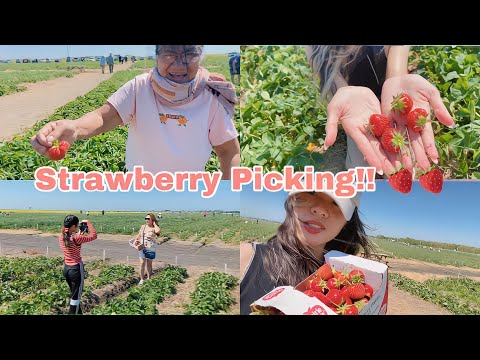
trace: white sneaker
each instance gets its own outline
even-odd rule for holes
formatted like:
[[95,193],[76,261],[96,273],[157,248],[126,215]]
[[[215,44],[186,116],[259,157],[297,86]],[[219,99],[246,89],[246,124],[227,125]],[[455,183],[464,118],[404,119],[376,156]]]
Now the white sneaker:
[[142,279],[139,281],[139,285],[142,285],[144,282],[144,280]]

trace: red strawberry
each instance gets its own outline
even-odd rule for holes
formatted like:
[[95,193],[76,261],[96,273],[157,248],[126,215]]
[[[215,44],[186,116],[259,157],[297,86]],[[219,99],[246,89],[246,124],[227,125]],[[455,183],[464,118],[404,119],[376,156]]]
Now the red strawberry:
[[333,304],[338,306],[339,305],[343,304],[345,301],[345,299],[342,291],[334,289],[331,289],[326,296]]
[[319,300],[326,305],[330,304],[330,300],[324,294],[320,292],[313,292],[313,296],[317,298]]
[[316,278],[312,280],[310,284],[310,288],[312,291],[319,292],[324,292],[327,288],[327,283],[326,281],[319,278]]
[[385,150],[396,153],[405,148],[405,138],[400,132],[395,129],[391,128],[386,128],[381,138],[381,142]]
[[364,283],[365,277],[364,273],[360,270],[355,269],[351,271],[349,275],[349,279],[350,283],[354,284],[357,283]]
[[365,291],[365,296],[369,298],[371,298],[372,297],[374,292],[372,287],[371,286],[371,285],[365,283],[364,285]]
[[369,121],[370,127],[369,125],[370,130],[375,136],[380,137],[381,137],[385,129],[389,128],[390,124],[388,118],[380,114],[372,114],[369,119]]
[[426,190],[433,193],[439,193],[442,191],[443,183],[443,175],[442,171],[438,168],[436,168],[436,167],[424,174],[419,178],[420,185]]
[[55,161],[60,160],[64,158],[70,146],[71,145],[67,142],[66,141],[62,141],[59,143],[57,139],[55,139],[52,146],[48,150],[48,156],[50,159]]
[[327,281],[327,287],[329,290],[333,289],[337,289],[339,290],[342,286],[343,285],[341,281],[340,280],[335,278],[332,278]]
[[403,115],[407,115],[411,110],[413,106],[413,100],[408,94],[402,93],[394,97],[394,98],[391,104],[391,110],[394,111],[397,115],[401,114]]
[[320,278],[324,280],[328,280],[334,276],[331,266],[328,264],[324,264],[317,270],[315,274]]
[[412,187],[412,174],[406,169],[401,169],[401,170],[395,173],[388,178],[388,180],[392,188],[400,192],[405,193],[405,194],[410,192]]
[[417,132],[421,132],[425,126],[427,122],[427,111],[421,108],[417,108],[408,113],[407,118],[407,126],[413,131]]
[[362,299],[365,295],[365,289],[364,285],[359,283],[360,284],[354,284],[349,286],[345,288],[344,294],[353,300]]

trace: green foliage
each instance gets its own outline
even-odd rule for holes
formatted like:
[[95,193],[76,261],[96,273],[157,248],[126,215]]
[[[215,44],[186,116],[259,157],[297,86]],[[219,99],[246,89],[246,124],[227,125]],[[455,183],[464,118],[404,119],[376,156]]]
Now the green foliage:
[[232,304],[235,304],[235,300],[229,292],[238,284],[238,279],[234,276],[218,272],[207,272],[202,275],[197,282],[195,290],[191,295],[191,303],[187,307],[185,314],[190,315],[210,315],[219,313],[221,311],[227,311]]
[[480,315],[480,283],[467,278],[450,278],[438,280],[428,280],[422,283],[411,280],[399,274],[393,273],[389,273],[389,279],[397,287],[423,299],[443,307],[454,314],[459,315]]
[[480,269],[480,255],[478,254],[446,249],[432,248],[430,251],[430,246],[424,245],[404,245],[404,241],[400,241],[395,239],[383,238],[372,238],[383,253],[388,253],[395,257],[411,259],[435,263],[443,265],[448,265],[461,267],[463,266]]
[[440,92],[443,102],[455,120],[456,126],[453,130],[441,125],[434,126],[435,140],[439,152],[440,166],[446,173],[448,177],[462,179],[471,178],[480,179],[480,62],[480,47],[442,46],[436,47],[413,47],[411,53],[411,62],[417,66],[416,72],[434,84]]
[[66,71],[42,71],[44,72],[36,71],[31,72],[23,71],[16,71],[14,72],[0,72],[0,96],[7,95],[11,93],[23,91],[27,89],[23,84],[30,83],[34,83],[40,81],[44,81],[60,77],[72,77],[74,73]]
[[281,171],[285,165],[293,165],[297,171],[308,165],[312,165],[319,169],[322,161],[322,155],[317,152],[311,152],[306,149],[311,142],[317,146],[323,145],[324,131],[326,120],[326,110],[317,101],[319,94],[319,88],[312,78],[311,71],[302,46],[246,46],[242,52],[241,65],[241,81],[242,97],[241,104],[240,141],[242,152],[243,165],[249,167],[256,165],[262,165],[264,169]]
[[[183,240],[187,239],[201,241],[215,240],[219,239],[232,244],[238,244],[240,240],[240,231],[244,226],[244,219],[235,214],[209,213],[205,218],[201,213],[193,212],[162,212],[162,218],[159,222],[161,229],[161,236],[170,237]],[[10,212],[10,216],[0,216],[0,229],[9,229],[20,228],[37,229],[38,223],[38,230],[55,233],[59,232],[65,216],[69,213],[83,218],[86,214],[80,214],[78,210],[61,212],[24,212]],[[108,212],[104,215],[94,212],[90,212],[89,218],[98,233],[136,235],[144,221],[145,212]],[[256,226],[261,224],[249,224],[252,229]]]
[[48,118],[39,122],[24,134],[16,137],[10,141],[0,143],[0,180],[32,180],[36,169],[41,166],[50,166],[58,170],[60,166],[66,166],[71,171],[125,171],[125,156],[127,132],[127,127],[119,127],[112,131],[89,139],[76,141],[69,150],[69,155],[60,161],[53,161],[35,152],[32,147],[29,139],[48,122],[63,119],[76,119],[104,104],[109,96],[125,83],[141,72],[135,71],[122,71],[114,74],[110,79],[103,82],[95,89],[58,109]]
[[91,313],[97,315],[157,315],[156,304],[161,303],[166,297],[175,293],[178,283],[183,282],[187,276],[187,272],[185,268],[177,266],[169,265],[163,269],[159,275],[153,277],[142,285],[129,289],[127,298],[118,298],[110,299],[104,304],[95,308]]

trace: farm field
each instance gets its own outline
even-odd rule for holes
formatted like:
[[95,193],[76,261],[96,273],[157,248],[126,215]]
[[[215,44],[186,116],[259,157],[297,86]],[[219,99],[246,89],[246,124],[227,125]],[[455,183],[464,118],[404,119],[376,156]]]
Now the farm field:
[[[29,139],[33,135],[47,123],[51,121],[63,119],[75,119],[103,105],[109,96],[125,83],[143,72],[142,60],[133,65],[139,69],[133,70],[115,71],[111,78],[102,82],[94,89],[59,108],[51,115],[41,120],[12,139],[0,142],[0,180],[32,180],[36,169],[41,166],[51,166],[55,168],[66,165],[70,171],[110,171],[114,172],[121,171],[126,171],[125,160],[126,139],[128,132],[128,126],[119,127],[112,131],[86,140],[80,140],[74,143],[69,150],[69,155],[61,161],[54,162],[38,154],[32,149]],[[207,69],[212,66],[214,71],[225,71],[221,64],[225,61],[228,75],[228,55],[207,55],[205,62]],[[220,168],[217,156],[212,151],[212,156],[206,166],[206,171],[216,171]],[[240,114],[238,108],[234,120],[238,123]]]
[[[188,268],[161,263],[155,265],[153,277],[141,286],[137,285],[138,279],[134,267],[119,263],[110,263],[102,261],[85,261],[86,276],[81,305],[84,314],[141,315],[152,315],[161,314],[158,310],[164,300],[170,301],[177,296],[177,287],[189,281]],[[29,256],[20,258],[14,257],[0,257],[0,314],[30,315],[37,314],[47,314],[54,315],[68,313],[69,293],[67,284],[63,277],[63,259],[57,257]],[[198,279],[192,282],[185,303],[178,306],[175,313],[179,314],[178,310],[181,309],[183,314],[215,314],[220,313],[235,314],[237,301],[233,294],[238,281],[236,277],[221,272],[204,270],[199,272],[197,267],[193,271]]]

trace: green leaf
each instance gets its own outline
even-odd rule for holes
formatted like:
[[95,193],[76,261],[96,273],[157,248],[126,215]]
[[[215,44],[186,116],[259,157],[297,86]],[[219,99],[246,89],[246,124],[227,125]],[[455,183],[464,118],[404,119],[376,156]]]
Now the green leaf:
[[262,98],[266,100],[270,100],[270,94],[266,91],[261,91],[260,95],[261,95]]

